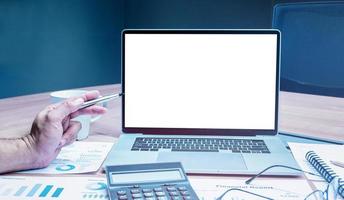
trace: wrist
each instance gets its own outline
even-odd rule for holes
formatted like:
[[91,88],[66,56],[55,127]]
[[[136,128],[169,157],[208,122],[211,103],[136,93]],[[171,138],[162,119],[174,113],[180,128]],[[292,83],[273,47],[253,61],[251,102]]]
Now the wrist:
[[46,159],[45,158],[44,152],[40,152],[39,149],[37,142],[37,140],[30,134],[26,136],[22,138],[21,137],[22,142],[26,151],[24,154],[25,154],[27,158],[26,163],[27,167],[26,169],[42,168],[48,166],[50,162]]
[[35,154],[32,150],[29,143],[29,139],[26,137],[22,137],[24,138],[8,139],[0,139],[0,173],[2,173],[22,170],[35,168],[38,166],[35,160]]

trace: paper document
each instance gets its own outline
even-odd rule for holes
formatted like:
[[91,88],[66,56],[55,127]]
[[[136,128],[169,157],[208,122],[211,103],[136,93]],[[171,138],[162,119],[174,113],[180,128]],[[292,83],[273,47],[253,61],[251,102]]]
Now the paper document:
[[[306,160],[305,156],[308,151],[314,151],[329,167],[341,177],[344,177],[344,168],[339,167],[332,164],[331,163],[330,161],[339,161],[344,162],[344,157],[341,152],[344,152],[344,145],[338,145],[320,144],[316,144],[294,143],[288,143],[289,146],[295,159],[301,168],[302,170],[311,172],[317,174],[319,174],[311,164]],[[321,176],[314,176],[309,174],[305,174],[308,179],[311,180],[319,180],[324,181],[323,177]]]
[[[306,180],[294,179],[290,178],[286,179],[278,178],[268,180],[259,178],[255,180],[249,185],[245,184],[245,179],[234,179],[233,177],[229,177],[225,179],[213,179],[197,178],[189,177],[192,186],[200,199],[201,200],[214,200],[217,198],[227,190],[233,188],[241,189],[261,195],[274,199],[293,200],[304,200],[307,194],[312,192],[311,188]],[[223,200],[262,200],[263,198],[255,196],[245,193],[237,191],[230,191],[225,195]]]
[[84,177],[42,177],[5,176],[0,176],[0,199],[13,200],[50,200],[54,199],[63,200],[83,200],[87,199],[100,200],[108,200],[107,190],[106,179],[101,177],[100,178]]
[[42,169],[32,170],[28,170],[19,173],[51,174],[67,174],[86,173],[98,171],[101,166],[107,155],[111,149],[114,143],[102,142],[87,142],[77,141],[72,144],[63,148],[60,153],[55,160],[53,160],[51,164],[47,167]]

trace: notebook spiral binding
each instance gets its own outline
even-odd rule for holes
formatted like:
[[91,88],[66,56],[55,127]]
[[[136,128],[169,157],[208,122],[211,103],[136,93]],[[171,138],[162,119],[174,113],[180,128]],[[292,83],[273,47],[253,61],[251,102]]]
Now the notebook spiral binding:
[[339,183],[338,187],[337,192],[343,199],[344,197],[344,182],[343,178],[338,176],[314,151],[308,151],[305,156],[306,158],[310,163],[329,184],[335,177],[338,177],[339,179]]

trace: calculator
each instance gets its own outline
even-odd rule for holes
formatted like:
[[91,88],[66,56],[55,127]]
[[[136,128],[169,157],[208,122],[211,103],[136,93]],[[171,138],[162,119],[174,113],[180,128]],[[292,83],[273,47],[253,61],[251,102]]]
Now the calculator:
[[126,165],[106,166],[106,173],[108,185],[108,191],[110,200],[199,200],[196,194],[190,184],[183,168],[180,162],[170,162],[166,163],[156,163],[140,164]]

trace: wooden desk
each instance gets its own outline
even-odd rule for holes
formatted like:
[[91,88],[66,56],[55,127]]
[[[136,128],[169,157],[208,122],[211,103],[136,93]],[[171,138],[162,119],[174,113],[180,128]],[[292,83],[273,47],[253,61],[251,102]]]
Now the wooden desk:
[[[280,108],[279,123],[280,131],[291,132],[320,137],[344,141],[344,98],[338,98],[304,94],[285,92],[280,92]],[[41,93],[32,95],[3,99],[0,100],[0,137],[17,137],[27,134],[30,129],[31,124],[36,114],[47,105],[49,104],[49,93]],[[92,125],[90,137],[88,140],[113,140],[121,134],[121,100],[112,101],[108,104],[109,112]],[[84,88],[89,90],[93,89],[97,89],[103,94],[108,94],[120,91],[120,84],[108,85]]]
[[[318,96],[285,92],[280,92],[280,131],[303,133],[314,136],[329,138],[344,141],[344,98],[339,98]],[[36,114],[47,105],[49,104],[49,93],[43,93],[32,95],[10,98],[0,100],[0,137],[19,137],[28,133],[32,122]],[[116,141],[116,139],[121,133],[121,100],[110,101],[108,107],[109,111],[99,120],[92,124],[90,136],[86,141]],[[95,89],[99,90],[102,94],[108,94],[120,91],[120,84],[110,85],[83,88],[89,90]],[[228,176],[212,176],[212,179],[219,179],[228,178]],[[96,176],[104,176],[100,172],[93,175]],[[242,177],[236,176],[236,178],[247,179],[247,177]],[[199,176],[199,178],[207,178],[203,177]]]

